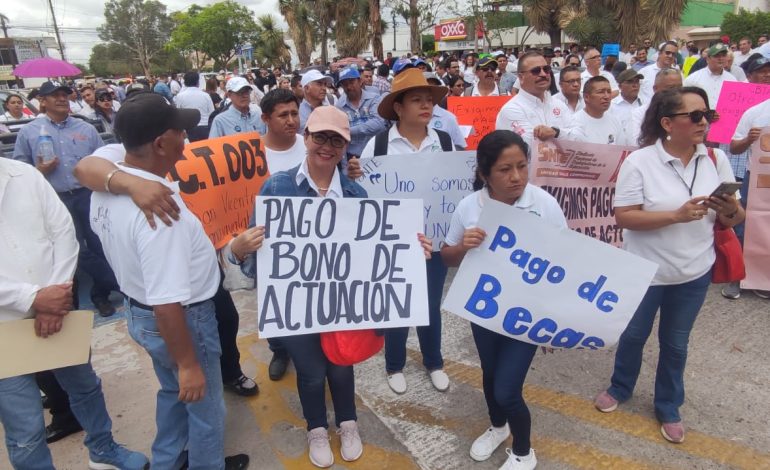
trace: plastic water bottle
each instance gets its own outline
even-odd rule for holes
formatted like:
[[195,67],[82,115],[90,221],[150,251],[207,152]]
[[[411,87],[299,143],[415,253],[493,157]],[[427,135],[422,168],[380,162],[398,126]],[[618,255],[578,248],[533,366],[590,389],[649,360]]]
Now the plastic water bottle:
[[37,157],[45,163],[52,161],[56,158],[52,136],[48,132],[44,126],[40,132],[37,143]]

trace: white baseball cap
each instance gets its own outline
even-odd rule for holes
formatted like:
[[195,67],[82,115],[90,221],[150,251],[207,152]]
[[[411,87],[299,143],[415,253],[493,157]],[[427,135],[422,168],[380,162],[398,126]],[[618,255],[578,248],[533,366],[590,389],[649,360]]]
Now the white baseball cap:
[[227,81],[226,86],[226,91],[231,92],[237,92],[247,87],[252,87],[245,78],[241,77],[233,77]]
[[320,71],[313,69],[303,74],[301,80],[301,86],[305,86],[312,82],[322,80],[326,81],[330,85],[334,84],[331,77],[323,75]]

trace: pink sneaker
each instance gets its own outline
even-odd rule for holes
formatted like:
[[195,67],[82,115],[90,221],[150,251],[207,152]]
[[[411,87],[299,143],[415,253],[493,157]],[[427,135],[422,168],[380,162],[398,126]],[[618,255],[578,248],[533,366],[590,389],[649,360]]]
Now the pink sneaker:
[[608,413],[616,410],[618,406],[619,402],[614,398],[605,390],[596,396],[594,403],[595,407],[601,412]]
[[661,427],[661,432],[664,438],[670,442],[675,443],[683,443],[685,436],[685,431],[682,421],[674,423],[663,423]]

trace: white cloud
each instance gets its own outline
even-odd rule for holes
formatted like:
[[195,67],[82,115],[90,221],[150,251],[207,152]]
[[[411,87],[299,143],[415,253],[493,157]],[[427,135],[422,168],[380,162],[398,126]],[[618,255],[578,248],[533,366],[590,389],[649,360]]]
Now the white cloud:
[[[62,30],[62,38],[65,45],[65,56],[69,62],[87,63],[92,46],[100,42],[95,29],[104,22],[104,6],[101,0],[53,0],[54,9],[58,25]],[[27,37],[54,36],[53,23],[47,0],[3,0],[0,12],[9,18],[9,37]],[[278,0],[238,0],[238,2],[250,8],[256,15],[271,14],[278,18],[285,29],[286,25],[278,9]],[[168,12],[187,9],[193,2],[179,0],[169,0],[161,2],[166,4]],[[217,2],[214,0],[194,2],[204,6]],[[58,58],[58,51],[50,50],[49,54]]]

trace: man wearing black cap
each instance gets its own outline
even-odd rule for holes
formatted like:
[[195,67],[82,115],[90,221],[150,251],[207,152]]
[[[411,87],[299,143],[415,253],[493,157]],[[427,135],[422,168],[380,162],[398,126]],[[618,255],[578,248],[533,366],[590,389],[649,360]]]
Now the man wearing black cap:
[[171,226],[161,224],[155,230],[150,227],[144,214],[128,196],[105,193],[94,194],[91,203],[91,225],[104,245],[108,260],[118,274],[119,282],[128,302],[127,314],[129,334],[150,353],[160,386],[156,407],[157,434],[152,448],[152,468],[180,468],[187,457],[189,468],[223,469],[248,467],[248,456],[240,455],[224,461],[224,423],[225,409],[219,357],[221,352],[213,300],[220,281],[215,251],[200,222],[185,206],[178,193],[178,185],[167,181],[165,177],[182,155],[186,129],[196,127],[201,115],[196,109],[177,109],[159,94],[140,93],[127,100],[116,117],[115,128],[127,152],[121,171],[166,185],[171,190],[179,208],[179,221]]
[[[115,276],[106,261],[98,239],[89,227],[88,210],[91,191],[81,186],[72,173],[78,161],[104,144],[97,131],[93,126],[80,119],[70,117],[68,95],[73,91],[62,83],[49,81],[40,87],[39,98],[45,106],[47,116],[32,121],[20,129],[14,148],[13,158],[36,166],[54,188],[73,218],[80,247],[78,265],[92,277],[94,283],[91,292],[92,301],[102,316],[110,316],[116,312],[108,298],[110,292],[118,289]],[[77,292],[74,292],[74,302],[77,309]]]
[[618,75],[617,79],[620,89],[620,95],[614,98],[611,103],[610,111],[620,123],[623,128],[625,128],[631,117],[633,110],[643,106],[639,97],[640,81],[645,77],[637,71],[631,68],[625,70]]
[[475,71],[477,82],[470,88],[466,88],[464,96],[499,96],[507,93],[501,93],[496,82],[496,72],[498,64],[494,58],[490,57],[484,57],[479,60]]

